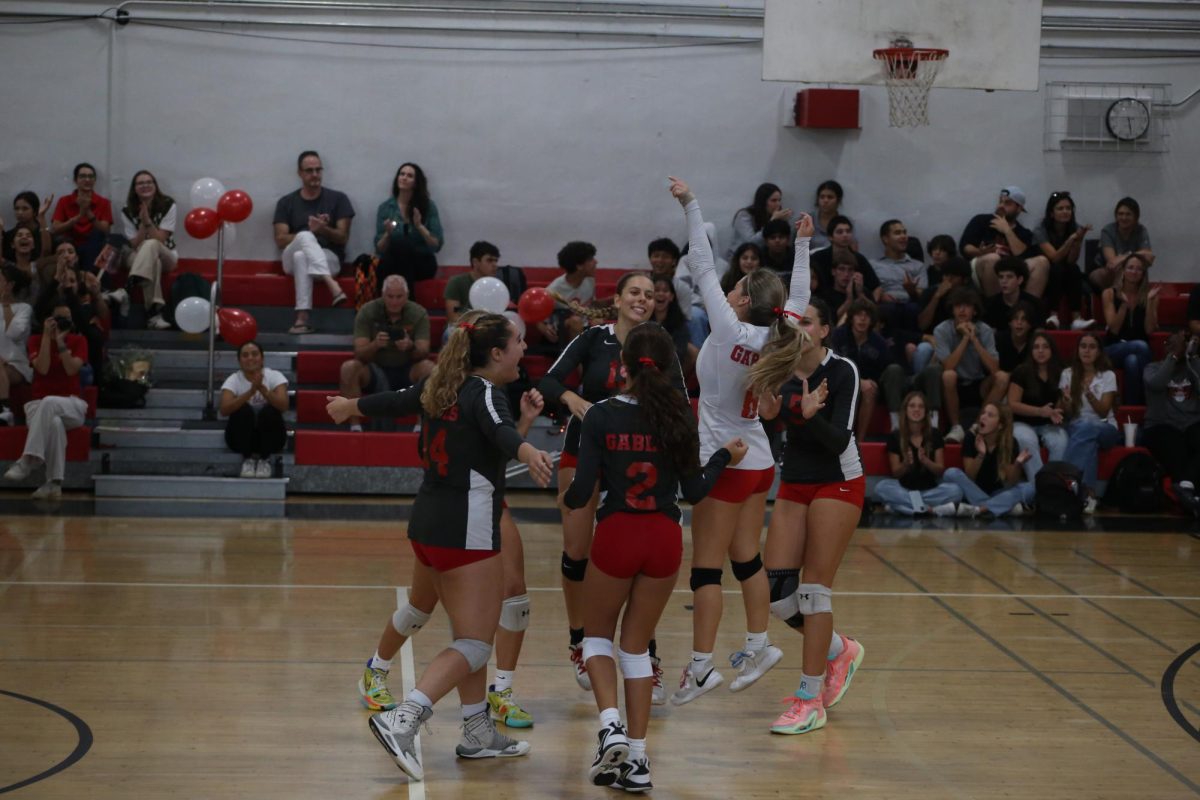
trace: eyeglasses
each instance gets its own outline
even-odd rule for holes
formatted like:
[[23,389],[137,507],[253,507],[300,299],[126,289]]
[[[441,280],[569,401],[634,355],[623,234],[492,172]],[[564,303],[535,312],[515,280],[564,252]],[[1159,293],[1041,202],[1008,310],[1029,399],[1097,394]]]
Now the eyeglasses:
[[323,167],[310,167],[308,168],[302,168],[301,172],[308,174],[319,174],[323,172]]
[[135,186],[141,187],[144,186],[156,186],[155,182],[152,180],[140,180],[135,183]]

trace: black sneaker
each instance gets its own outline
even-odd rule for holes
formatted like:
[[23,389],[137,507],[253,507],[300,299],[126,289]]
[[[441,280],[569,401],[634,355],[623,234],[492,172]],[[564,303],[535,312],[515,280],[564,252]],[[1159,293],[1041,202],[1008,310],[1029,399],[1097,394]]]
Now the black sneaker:
[[588,772],[589,779],[595,786],[611,786],[618,778],[620,765],[627,759],[629,752],[628,739],[624,728],[619,722],[607,725],[598,732],[598,747],[596,756]]
[[612,788],[635,793],[647,792],[653,788],[648,767],[648,758],[644,756],[640,758],[627,760],[620,765],[617,779],[611,784]]

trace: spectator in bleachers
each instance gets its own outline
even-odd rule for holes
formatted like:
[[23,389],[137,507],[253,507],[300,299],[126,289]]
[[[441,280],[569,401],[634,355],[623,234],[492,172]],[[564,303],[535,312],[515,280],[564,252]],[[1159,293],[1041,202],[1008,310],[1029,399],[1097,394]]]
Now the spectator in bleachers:
[[899,424],[888,437],[887,448],[891,477],[878,481],[874,491],[876,499],[884,505],[887,512],[908,515],[932,513],[941,517],[956,514],[956,505],[964,496],[957,484],[941,481],[945,471],[943,439],[930,419],[925,396],[920,391],[912,391],[904,397]]
[[68,431],[85,423],[88,405],[82,396],[80,371],[88,360],[88,343],[84,337],[72,332],[71,310],[62,298],[51,303],[49,312],[42,321],[42,332],[28,338],[28,354],[33,370],[32,400],[25,405],[24,412],[28,428],[23,454],[4,474],[6,480],[23,481],[40,465],[45,464],[45,482],[32,494],[35,499],[53,499],[61,496],[61,486],[64,479]]
[[1158,329],[1158,305],[1159,287],[1151,287],[1147,271],[1149,266],[1140,254],[1131,253],[1123,259],[1114,284],[1101,292],[1106,327],[1105,353],[1112,362],[1124,370],[1123,402],[1128,405],[1144,405],[1145,397],[1142,379],[1144,369],[1151,357],[1149,338]]
[[286,444],[287,433],[284,415],[289,405],[287,378],[279,371],[265,367],[262,348],[255,340],[245,343],[238,348],[239,370],[231,374],[222,385],[219,409],[221,415],[227,418],[225,440],[228,447],[243,457],[240,478],[272,478],[271,457],[283,450]]
[[[403,276],[391,275],[384,279],[382,296],[364,304],[356,315],[354,327],[354,358],[342,363],[340,373],[340,395],[349,398],[386,391],[400,391],[432,373],[434,364],[429,358],[431,338],[429,317],[425,309],[409,299],[409,289]],[[351,430],[361,430],[361,420],[351,420]]]
[[765,250],[765,234],[763,229],[769,221],[778,220],[788,223],[792,215],[792,209],[782,207],[782,193],[778,186],[772,183],[762,183],[756,190],[752,204],[736,212],[732,222],[733,234],[730,245],[725,254],[726,261],[732,261],[732,255],[742,243],[751,242]]
[[665,275],[673,280],[677,273],[677,267],[682,255],[678,246],[671,238],[661,237],[650,242],[647,248],[647,253],[651,276]]
[[652,318],[670,334],[675,346],[678,358],[685,375],[693,370],[699,348],[691,343],[688,323],[679,305],[672,281],[661,275],[653,277],[655,305]]
[[399,166],[393,181],[390,198],[379,205],[376,216],[375,237],[375,249],[381,259],[377,269],[380,292],[383,280],[389,275],[396,274],[404,276],[411,287],[418,281],[434,277],[438,268],[436,256],[444,244],[444,234],[437,205],[430,198],[426,176],[419,166],[410,161]]
[[[63,302],[69,307],[75,332],[84,337],[88,343],[89,365],[81,377],[86,385],[103,370],[105,345],[108,337],[106,328],[111,316],[111,310],[101,290],[99,277],[94,272],[75,269],[68,258],[57,260],[54,276],[43,284],[39,297],[34,304],[34,320],[45,319],[52,311],[56,303]],[[64,249],[70,243],[64,243]]]
[[[1063,460],[1073,464],[1082,471],[1085,484],[1093,492],[1097,483],[1099,450],[1115,446],[1121,439],[1115,415],[1117,401],[1117,381],[1097,335],[1086,331],[1078,341],[1071,365],[1062,371],[1059,383],[1061,407],[1067,420],[1068,442]],[[1093,496],[1087,503],[1088,510],[1094,510],[1095,500]]]
[[786,280],[791,271],[794,260],[794,252],[791,240],[791,225],[785,220],[772,220],[765,225],[762,231],[765,244],[763,251],[763,267],[770,269],[782,278],[786,284]]
[[580,333],[588,324],[587,318],[571,306],[587,306],[595,299],[596,247],[590,243],[582,241],[570,241],[557,253],[557,261],[564,274],[557,277],[547,286],[547,290],[556,300],[555,312],[547,319],[538,324],[538,329],[544,339],[553,344],[559,345],[559,349]]
[[447,322],[446,337],[462,314],[471,309],[470,298],[470,290],[475,281],[484,277],[494,277],[497,271],[500,252],[496,246],[487,241],[477,241],[471,247],[469,252],[470,268],[468,272],[456,275],[449,279],[444,289],[445,309]]
[[1043,332],[1033,333],[1028,358],[1013,371],[1010,378],[1007,399],[1014,416],[1014,434],[1021,448],[1040,457],[1040,447],[1045,446],[1050,461],[1063,461],[1069,436],[1063,426],[1064,414],[1059,402],[1061,395],[1059,384],[1063,369],[1053,339]]
[[1140,204],[1131,197],[1123,197],[1116,205],[1114,212],[1114,222],[1105,225],[1101,230],[1100,246],[1094,264],[1089,265],[1088,278],[1096,288],[1103,289],[1113,285],[1117,278],[1125,256],[1136,253],[1147,267],[1152,266],[1155,260],[1148,230],[1140,222]]
[[109,200],[94,191],[98,173],[91,164],[85,162],[76,165],[72,174],[77,188],[72,193],[60,197],[55,207],[50,227],[52,236],[66,238],[74,244],[82,268],[90,272],[96,258],[104,246],[113,222],[112,206]]
[[1033,244],[1033,234],[1017,220],[1025,208],[1025,194],[1019,187],[1009,186],[1002,190],[994,212],[976,215],[968,223],[960,239],[959,248],[962,255],[969,259],[983,294],[989,297],[1000,291],[995,266],[1003,257],[1016,256],[1028,261],[1029,275],[1026,286],[1028,292],[1039,297],[1044,293],[1049,269],[1049,262]]
[[1075,216],[1075,204],[1069,192],[1054,192],[1049,196],[1043,221],[1034,231],[1034,243],[1048,260],[1050,268],[1047,290],[1043,297],[1048,312],[1047,325],[1053,328],[1063,327],[1059,317],[1060,307],[1070,308],[1069,316],[1066,321],[1072,330],[1085,329],[1094,323],[1089,314],[1080,314],[1083,301],[1083,277],[1078,263],[1085,236],[1091,229],[1091,225],[1078,225]]
[[1200,517],[1200,504],[1197,500],[1196,486],[1200,479],[1200,360],[1196,357],[1199,340],[1179,330],[1168,339],[1166,355],[1163,360],[1148,365],[1145,370],[1147,405],[1142,440],[1171,477],[1181,504],[1187,512]]
[[2,258],[10,261],[14,259],[13,238],[17,226],[24,224],[31,224],[35,226],[35,235],[34,260],[38,259],[52,251],[52,237],[46,217],[53,201],[53,194],[49,195],[44,202],[40,202],[35,192],[22,190],[13,201],[14,225],[12,230],[5,230],[4,220],[0,217],[0,232],[2,232]]
[[906,226],[900,220],[892,219],[884,222],[880,228],[880,239],[884,247],[883,257],[870,262],[880,282],[878,297],[881,316],[891,334],[906,333],[916,334],[919,296],[929,287],[927,267],[923,262],[913,258],[907,251],[909,238]]
[[1027,360],[1031,341],[1031,335],[1035,328],[1033,321],[1037,312],[1032,303],[1022,300],[1009,312],[1007,324],[996,330],[996,345],[1000,369],[1004,376],[1002,380],[1006,380],[1016,368]]
[[1,264],[0,269],[0,312],[4,326],[0,330],[0,424],[10,426],[14,424],[14,416],[9,399],[12,386],[28,383],[32,380],[32,370],[27,351],[27,341],[31,333],[32,309],[30,305],[16,300],[14,289],[26,279],[10,264]]
[[918,327],[924,334],[930,334],[937,325],[953,316],[953,312],[949,299],[954,289],[969,285],[970,281],[970,264],[960,256],[952,256],[944,261],[939,267],[941,274],[940,282],[926,289],[919,300]]
[[1023,289],[1029,275],[1027,263],[1022,259],[1014,257],[1007,257],[1002,259],[995,265],[994,269],[1000,289],[998,293],[987,298],[984,302],[983,320],[997,331],[1005,329],[1018,303],[1024,302],[1033,311],[1027,316],[1034,329],[1044,328],[1045,316],[1041,301],[1035,296]]
[[18,292],[18,299],[27,302],[31,302],[36,299],[44,282],[43,278],[46,270],[39,269],[39,265],[33,256],[35,244],[35,236],[32,225],[28,223],[21,223],[13,230],[13,256],[12,263],[25,279]]
[[982,306],[978,293],[973,288],[961,287],[951,293],[949,299],[953,316],[939,324],[933,331],[935,353],[942,366],[943,398],[951,427],[945,441],[957,443],[962,442],[965,436],[960,417],[962,408],[976,408],[988,403],[997,403],[1007,388],[998,377],[999,365],[993,328],[978,319]]
[[[698,349],[702,346],[710,331],[709,318],[700,292],[694,282],[692,269],[688,266],[689,256],[685,253],[671,262],[671,256],[679,251],[669,239],[660,239],[650,244],[651,254],[652,278],[670,274],[675,295],[687,322],[690,343]],[[706,221],[704,228],[712,254],[719,252],[715,224]],[[728,262],[714,256],[714,262],[718,275],[722,277],[730,271]]]
[[1027,467],[1033,454],[1020,448],[1013,435],[1012,413],[1009,407],[988,402],[981,409],[977,423],[962,444],[963,469],[951,468],[945,470],[943,480],[961,489],[965,500],[957,508],[958,516],[1023,514],[1032,502],[1035,494],[1032,471]]
[[759,246],[750,242],[745,242],[736,249],[726,271],[721,279],[721,287],[723,292],[728,295],[742,278],[762,266],[762,252]]
[[834,218],[840,215],[840,206],[844,196],[843,187],[835,180],[830,179],[819,184],[816,191],[815,206],[812,215],[814,226],[814,232],[810,242],[810,253],[830,246],[831,242],[827,232],[829,225]]
[[125,289],[130,290],[141,284],[147,316],[147,328],[154,330],[168,330],[172,325],[161,316],[165,301],[162,285],[162,275],[174,269],[178,260],[173,237],[177,221],[177,207],[173,198],[162,193],[153,174],[142,169],[133,176],[126,204],[121,210],[124,234],[129,243],[124,266],[130,271]]
[[1193,336],[1200,337],[1200,283],[1191,287],[1187,309],[1187,321],[1188,329]]
[[931,238],[926,246],[929,262],[927,271],[930,287],[936,286],[942,279],[943,267],[949,260],[958,256],[957,245],[953,237],[948,234],[939,234]]
[[348,301],[335,279],[341,269],[354,211],[348,197],[342,193],[323,186],[323,165],[319,154],[312,150],[301,152],[297,162],[298,174],[302,182],[301,188],[281,198],[276,205],[273,221],[275,244],[281,249],[283,270],[294,278],[296,319],[288,332],[292,334],[309,334],[316,330],[308,323],[312,305],[312,288],[314,279],[323,280],[333,298],[332,305],[337,306]]
[[875,301],[880,284],[877,276],[869,261],[857,251],[853,231],[853,223],[847,217],[837,216],[831,222],[827,231],[831,243],[829,247],[812,254],[810,261],[811,269],[818,277],[820,287],[832,285],[832,269],[835,258],[840,255],[854,259],[856,272],[862,274],[861,287],[868,298]]
[[831,339],[832,348],[836,354],[852,361],[857,367],[860,384],[856,425],[856,437],[859,442],[865,441],[880,391],[880,383],[885,370],[893,365],[888,342],[875,328],[878,321],[878,311],[875,305],[866,299],[858,299],[850,304],[846,323],[834,329]]
[[[832,311],[835,323],[839,325],[846,323],[851,304],[860,299],[870,302],[863,285],[863,275],[855,270],[856,265],[853,253],[846,251],[834,253],[831,282],[820,287],[815,295],[826,302]],[[819,277],[817,272],[813,271],[812,275]]]

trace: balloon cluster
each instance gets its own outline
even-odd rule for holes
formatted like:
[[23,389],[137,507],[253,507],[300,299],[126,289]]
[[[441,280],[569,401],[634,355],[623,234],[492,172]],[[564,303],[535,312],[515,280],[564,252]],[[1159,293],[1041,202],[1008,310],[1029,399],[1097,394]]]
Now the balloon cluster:
[[227,191],[221,182],[213,178],[201,178],[192,185],[190,196],[193,206],[184,219],[185,228],[190,235],[198,239],[209,238],[223,224],[227,244],[231,244],[234,233],[234,224],[241,222],[249,217],[253,209],[253,204],[248,194],[244,190],[236,189]]
[[[222,307],[217,310],[218,332],[226,342],[236,347],[254,339],[257,334],[257,324],[253,316],[242,309]],[[193,296],[181,300],[175,308],[175,320],[180,329],[185,332],[195,334],[202,333],[208,329],[211,309],[208,299]]]

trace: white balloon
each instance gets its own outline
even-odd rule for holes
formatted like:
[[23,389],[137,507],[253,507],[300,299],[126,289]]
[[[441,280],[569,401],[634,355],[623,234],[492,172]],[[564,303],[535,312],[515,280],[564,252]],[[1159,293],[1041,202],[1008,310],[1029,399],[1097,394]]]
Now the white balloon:
[[506,310],[502,314],[513,323],[522,338],[526,335],[526,324],[516,311],[510,310]]
[[203,177],[194,182],[190,191],[190,196],[192,208],[206,208],[215,209],[218,201],[226,190],[224,186],[219,180],[209,177]]
[[175,310],[175,317],[176,323],[180,329],[188,333],[202,333],[208,329],[210,320],[210,302],[202,297],[188,297],[179,302]]
[[479,309],[493,313],[503,313],[507,308],[510,301],[510,296],[507,288],[503,282],[494,277],[484,277],[476,280],[471,286],[469,292],[469,299],[472,309]]

